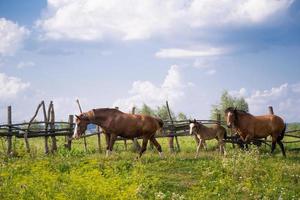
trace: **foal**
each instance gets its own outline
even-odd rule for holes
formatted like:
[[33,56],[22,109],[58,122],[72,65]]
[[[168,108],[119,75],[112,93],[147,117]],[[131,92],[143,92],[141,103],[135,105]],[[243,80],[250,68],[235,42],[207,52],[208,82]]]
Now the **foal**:
[[196,120],[192,121],[190,119],[189,123],[190,129],[190,135],[195,134],[199,139],[199,143],[197,147],[196,158],[198,157],[199,153],[199,151],[202,145],[204,146],[207,151],[207,146],[205,140],[217,139],[218,140],[219,150],[223,155],[225,150],[224,146],[224,142],[223,139],[225,139],[227,135],[226,134],[226,129],[220,125],[215,124],[210,127],[208,127],[204,126],[201,122],[197,122]]

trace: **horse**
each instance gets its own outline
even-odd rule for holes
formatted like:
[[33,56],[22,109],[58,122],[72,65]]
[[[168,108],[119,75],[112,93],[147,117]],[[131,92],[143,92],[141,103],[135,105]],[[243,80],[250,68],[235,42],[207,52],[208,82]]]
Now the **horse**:
[[219,150],[223,155],[225,151],[224,145],[224,141],[222,140],[226,139],[227,136],[226,129],[220,125],[216,124],[215,124],[210,127],[208,127],[204,126],[201,122],[197,122],[194,118],[193,122],[192,120],[189,120],[189,122],[190,132],[189,130],[190,135],[194,134],[198,137],[199,141],[199,143],[197,147],[196,158],[198,157],[201,146],[204,146],[207,151],[206,139],[207,140],[216,139],[218,140]]
[[125,138],[132,139],[138,137],[142,137],[143,141],[142,146],[139,153],[139,158],[146,151],[148,140],[152,142],[158,151],[160,156],[162,155],[162,150],[161,146],[158,142],[154,137],[156,132],[162,129],[164,123],[161,119],[147,115],[143,115],[131,114],[124,113],[116,109],[108,108],[100,108],[98,109],[93,109],[89,111],[76,116],[76,119],[74,131],[73,138],[78,139],[86,130],[88,124],[94,124],[100,126],[104,131],[106,135],[107,143],[107,149],[106,154],[107,156],[112,152],[114,144],[118,136]]
[[285,151],[284,144],[283,146],[282,140],[284,136],[286,128],[286,125],[281,117],[271,114],[270,115],[254,116],[247,112],[230,107],[225,110],[225,115],[227,126],[231,128],[235,129],[240,136],[243,141],[247,143],[254,139],[267,138],[265,137],[272,136],[272,142],[271,153],[273,153],[276,147],[276,142],[280,146],[282,153],[284,157],[286,156]]

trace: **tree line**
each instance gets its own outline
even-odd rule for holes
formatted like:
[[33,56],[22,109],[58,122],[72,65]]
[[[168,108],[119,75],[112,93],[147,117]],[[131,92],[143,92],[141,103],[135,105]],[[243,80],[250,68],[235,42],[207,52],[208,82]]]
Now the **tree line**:
[[[220,113],[221,115],[221,120],[224,120],[224,116],[223,114],[225,110],[229,107],[235,107],[240,110],[243,110],[247,112],[249,111],[249,107],[247,102],[246,101],[243,97],[235,97],[229,94],[229,92],[225,90],[222,94],[218,103],[217,104],[213,104],[211,107],[210,119],[215,120],[217,120],[217,114]],[[142,114],[160,117],[163,120],[170,120],[167,107],[166,105],[159,106],[156,108],[152,108],[146,104],[144,103],[141,108],[137,108],[137,112],[138,114]],[[186,113],[180,112],[176,115],[170,108],[170,112],[173,120],[185,120],[192,119],[192,117],[187,117]]]

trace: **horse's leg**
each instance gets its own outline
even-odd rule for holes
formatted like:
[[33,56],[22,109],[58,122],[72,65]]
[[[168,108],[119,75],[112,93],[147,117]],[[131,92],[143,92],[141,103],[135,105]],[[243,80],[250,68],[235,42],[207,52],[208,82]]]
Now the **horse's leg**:
[[276,147],[276,141],[272,141],[271,151],[272,155]]
[[206,140],[203,140],[203,145],[205,149],[206,152],[208,150]]
[[154,145],[158,151],[161,158],[162,156],[162,150],[161,146],[155,138],[154,136],[150,138],[150,140]]
[[109,154],[109,150],[110,138],[110,134],[107,132],[105,132],[106,147],[106,156],[110,155]]
[[281,140],[277,140],[277,142],[279,145],[281,149],[283,156],[286,157],[285,149],[283,144]]
[[117,135],[113,134],[110,135],[109,147],[108,151],[108,155],[110,155],[113,149],[114,144],[117,138]]
[[148,139],[149,138],[145,137],[143,139],[142,147],[139,154],[139,157],[141,157],[144,152],[145,152],[147,147]]
[[219,142],[219,150],[221,154],[224,154],[224,143],[223,139],[220,138],[218,144]]
[[199,154],[200,149],[202,145],[203,141],[202,139],[199,139],[199,145],[198,143],[197,148],[195,158],[197,158]]

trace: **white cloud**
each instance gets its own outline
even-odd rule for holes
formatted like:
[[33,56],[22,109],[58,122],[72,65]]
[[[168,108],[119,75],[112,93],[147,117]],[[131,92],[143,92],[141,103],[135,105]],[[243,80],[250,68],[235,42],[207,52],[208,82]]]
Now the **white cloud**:
[[119,99],[115,102],[113,106],[117,106],[121,108],[121,109],[125,111],[130,110],[134,106],[140,106],[144,103],[153,107],[163,105],[167,99],[172,103],[179,101],[185,94],[185,88],[193,86],[193,83],[189,82],[186,85],[180,73],[181,68],[173,64],[168,71],[168,73],[163,82],[160,86],[156,86],[156,85],[148,81],[137,81],[133,82],[132,87],[129,91],[130,97]]
[[238,98],[242,97],[246,97],[247,93],[247,90],[245,88],[241,88],[241,89],[237,91],[235,90],[229,91],[229,94],[235,97],[240,97]]
[[146,39],[159,35],[172,35],[178,32],[184,32],[199,28],[227,26],[227,25],[240,26],[246,26],[265,22],[269,20],[275,20],[283,15],[287,10],[294,0],[234,0],[218,1],[204,0],[200,1],[180,0],[167,0],[163,1],[159,0],[112,0],[108,1],[104,0],[66,0],[62,1],[52,0],[48,0],[48,14],[36,23],[42,28],[45,34],[46,38],[59,39],[98,40],[106,38],[117,38],[123,40]]
[[0,99],[3,99],[15,97],[17,94],[23,91],[29,87],[30,85],[30,83],[26,82],[24,82],[20,79],[16,77],[10,77],[3,73],[0,73]]
[[6,18],[0,18],[0,55],[13,55],[22,45],[23,41],[26,36],[28,36],[29,32],[26,28],[22,27],[21,27],[13,22],[5,19]]
[[226,49],[216,48],[209,47],[209,48],[201,50],[191,50],[174,48],[166,49],[162,49],[155,54],[156,57],[161,58],[186,58],[201,57],[214,56],[221,55],[226,53]]
[[30,61],[20,61],[22,62],[18,63],[17,68],[21,69],[24,68],[28,67],[32,67],[36,65],[34,62]]
[[215,69],[211,69],[207,71],[206,72],[207,75],[212,75],[216,74],[217,71]]
[[300,83],[289,85],[288,83],[284,83],[278,87],[274,87],[270,89],[262,90],[256,90],[249,94],[245,88],[242,88],[238,91],[230,91],[231,95],[239,97],[244,97],[248,103],[251,113],[259,115],[263,114],[267,114],[268,110],[267,109],[268,106],[273,106],[275,114],[279,115],[285,118],[289,122],[300,121],[300,106],[296,106],[300,104],[300,92],[294,89],[300,85]]

